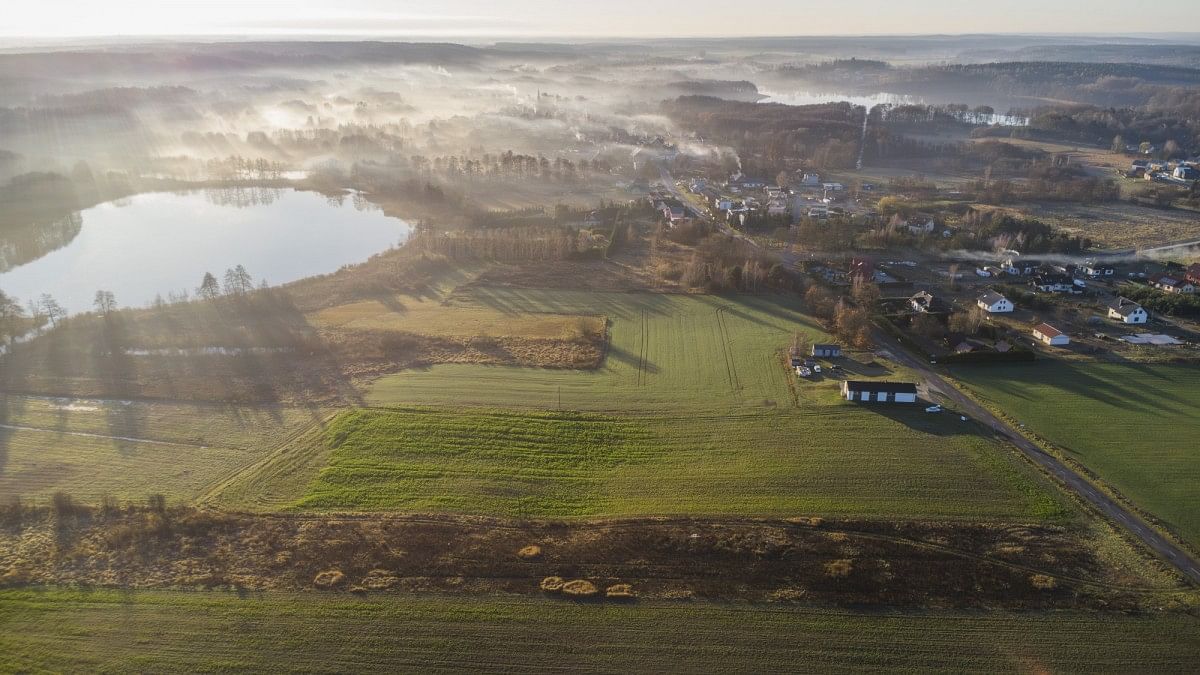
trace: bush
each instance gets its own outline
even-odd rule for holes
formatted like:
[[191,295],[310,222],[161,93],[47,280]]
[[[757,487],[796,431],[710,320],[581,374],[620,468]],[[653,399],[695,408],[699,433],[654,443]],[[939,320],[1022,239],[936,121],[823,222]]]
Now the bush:
[[561,590],[565,595],[576,598],[588,598],[596,596],[599,592],[597,587],[592,582],[585,580],[574,580],[564,583]]
[[981,351],[951,354],[941,358],[941,364],[964,364],[968,363],[981,364],[1031,362],[1037,360],[1034,352],[1022,349],[1014,349],[1008,352],[1001,352]]
[[543,579],[540,584],[540,589],[545,592],[552,593],[560,592],[563,590],[565,583],[561,577],[555,576],[551,576]]
[[534,545],[529,545],[520,549],[517,553],[518,557],[525,559],[536,559],[542,555],[542,550],[540,546]]
[[1030,582],[1033,587],[1040,590],[1050,590],[1057,587],[1057,582],[1055,578],[1044,574],[1035,574],[1030,577]]
[[320,588],[332,588],[345,582],[345,574],[340,571],[335,569],[321,572],[316,575],[313,581],[314,585]]
[[630,599],[636,597],[636,593],[631,584],[615,584],[607,588],[605,592],[606,597],[618,599]]
[[852,572],[853,568],[852,560],[843,559],[831,561],[824,566],[826,576],[833,578],[845,578]]

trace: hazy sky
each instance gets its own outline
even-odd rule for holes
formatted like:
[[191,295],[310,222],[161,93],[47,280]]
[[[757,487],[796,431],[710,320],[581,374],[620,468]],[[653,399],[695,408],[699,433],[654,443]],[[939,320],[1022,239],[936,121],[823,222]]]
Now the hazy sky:
[[860,0],[854,1],[766,0],[744,3],[716,0],[428,0],[341,0],[337,2],[310,0],[7,0],[0,14],[0,36],[27,37],[166,34],[255,35],[346,34],[427,37],[450,36],[709,36],[1025,32],[1058,33],[1128,33],[1200,31],[1200,0],[1003,0],[985,3],[968,0]]

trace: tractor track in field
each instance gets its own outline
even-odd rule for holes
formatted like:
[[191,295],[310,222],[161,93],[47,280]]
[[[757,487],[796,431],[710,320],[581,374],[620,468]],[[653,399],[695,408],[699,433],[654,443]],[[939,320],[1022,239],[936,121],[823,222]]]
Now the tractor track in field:
[[724,314],[728,308],[723,306],[717,308],[716,315],[720,336],[723,356],[725,361],[727,376],[731,389],[735,394],[741,391],[741,387],[737,372],[731,347],[731,341],[725,319]]
[[639,325],[640,330],[639,341],[639,356],[637,376],[637,386],[644,386],[647,384],[648,340],[648,332],[645,309],[641,309]]

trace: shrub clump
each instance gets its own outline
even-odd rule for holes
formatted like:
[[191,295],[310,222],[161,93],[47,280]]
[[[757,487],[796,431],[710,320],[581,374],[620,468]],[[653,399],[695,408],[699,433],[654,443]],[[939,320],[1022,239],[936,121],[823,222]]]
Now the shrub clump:
[[1052,576],[1041,574],[1035,574],[1030,577],[1031,585],[1035,588],[1041,590],[1050,590],[1057,587],[1057,580]]
[[853,570],[853,564],[851,560],[845,559],[829,561],[824,567],[826,576],[833,578],[843,578],[848,576]]
[[556,576],[550,576],[543,579],[540,584],[541,591],[553,593],[562,591],[565,583],[563,578]]
[[529,545],[520,549],[517,553],[518,557],[528,560],[539,558],[542,554],[542,550],[540,546],[534,545]]
[[586,580],[572,580],[562,585],[562,592],[566,595],[576,598],[587,598],[596,596],[599,591],[595,584]]
[[636,593],[631,584],[622,583],[609,586],[605,592],[606,597],[618,599],[630,599],[636,597]]
[[345,581],[345,574],[340,571],[335,569],[321,572],[314,577],[313,584],[320,588],[331,588],[341,584]]

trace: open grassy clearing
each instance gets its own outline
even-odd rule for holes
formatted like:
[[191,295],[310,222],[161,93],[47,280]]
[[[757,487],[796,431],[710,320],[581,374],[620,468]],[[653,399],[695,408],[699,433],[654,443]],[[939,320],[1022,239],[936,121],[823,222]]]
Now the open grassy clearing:
[[161,493],[173,500],[193,500],[212,483],[239,471],[266,455],[288,435],[320,419],[321,411],[279,406],[235,406],[80,399],[60,399],[7,395],[0,398],[0,495],[39,499],[61,490],[78,498],[94,500],[106,495],[138,500],[151,493]]
[[440,337],[512,337],[536,339],[579,340],[598,334],[603,335],[605,328],[604,317],[545,314],[534,314],[515,316],[486,308],[470,307],[448,307],[440,301],[428,299],[414,299],[397,296],[383,300],[368,300],[327,308],[316,313],[311,317],[316,325],[348,329],[401,331]]
[[724,296],[635,293],[613,293],[474,287],[457,299],[513,316],[536,313],[605,315],[611,321],[609,350],[603,367],[592,371],[564,371],[451,364],[387,375],[368,388],[367,400],[374,404],[410,403],[558,408],[589,410],[727,410],[790,404],[789,373],[781,360],[796,331],[803,331],[816,341],[826,337],[815,320],[801,313],[794,298],[783,296]]
[[1024,209],[1028,215],[1055,225],[1075,235],[1091,238],[1098,246],[1113,249],[1140,248],[1180,241],[1200,239],[1200,214],[1180,209],[1158,209],[1124,203],[1090,205],[1046,203],[1037,205],[1035,209]]
[[1021,521],[1063,520],[1070,512],[1050,486],[1006,449],[952,418],[927,416],[919,411],[875,411],[833,402],[816,408],[730,415],[609,415],[567,412],[513,412],[417,408],[360,410],[339,414],[323,431],[313,430],[211,496],[214,502],[237,508],[441,512],[524,517],[571,517],[654,515],[788,516],[802,514],[916,517]]
[[990,404],[1029,428],[1095,473],[1139,506],[1169,525],[1194,546],[1200,546],[1200,406],[1200,367],[1171,365],[1042,362],[1038,364],[955,369],[953,374]]
[[[1045,484],[1002,447],[954,418],[895,408],[866,408],[839,401],[836,379],[797,382],[784,363],[784,354],[796,330],[817,341],[828,338],[787,296],[709,296],[531,290],[477,286],[456,295],[455,302],[510,314],[592,312],[610,317],[611,344],[604,366],[592,372],[448,364],[383,377],[367,389],[367,402],[383,406],[424,406],[395,413],[354,413],[335,424],[348,435],[311,436],[242,478],[216,501],[251,508],[386,509],[574,517],[658,514],[790,515],[808,513],[919,517],[1027,519],[1062,517],[1063,508]],[[847,368],[857,377],[903,377],[903,373],[846,359]],[[620,418],[588,415],[499,412],[497,408],[620,412]],[[604,442],[595,442],[587,435],[602,426]],[[488,408],[486,412],[464,412],[462,406]],[[264,490],[272,496],[264,501],[251,495]]]
[[450,671],[541,672],[592,670],[619,672],[786,672],[798,669],[853,673],[868,669],[901,672],[1190,672],[1200,657],[1200,623],[1186,615],[1121,616],[1063,612],[1020,614],[974,612],[871,613],[740,604],[642,602],[632,605],[435,596],[359,599],[338,594],[269,594],[244,597],[222,593],[29,590],[0,592],[0,669],[11,671],[167,671],[446,672]]

